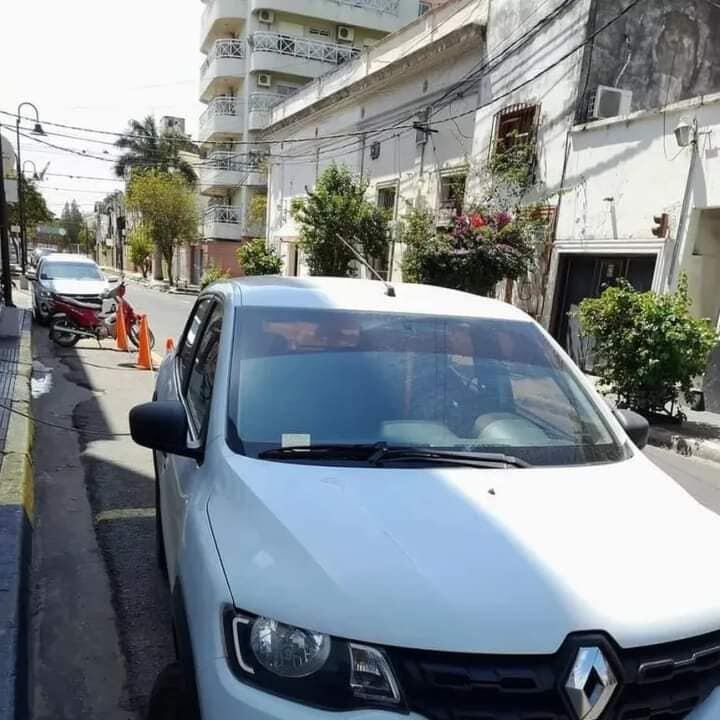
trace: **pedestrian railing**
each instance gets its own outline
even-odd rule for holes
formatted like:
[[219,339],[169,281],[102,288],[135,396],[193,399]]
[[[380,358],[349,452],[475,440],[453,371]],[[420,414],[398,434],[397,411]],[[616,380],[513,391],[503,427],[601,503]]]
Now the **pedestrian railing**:
[[288,95],[273,93],[256,92],[250,94],[249,101],[249,111],[267,111],[287,98]]
[[219,223],[239,225],[243,224],[243,208],[239,206],[215,205],[211,205],[206,210],[204,214],[204,220],[205,224]]
[[228,58],[241,59],[245,58],[245,44],[244,40],[234,39],[219,39],[214,42],[206,58],[201,67],[201,74],[204,75],[207,71],[209,67],[216,59],[223,58]]
[[360,48],[321,41],[307,39],[302,37],[264,31],[258,31],[252,34],[252,46],[253,52],[268,52],[297,57],[302,59],[313,60],[338,65],[351,60],[359,56],[361,52]]
[[391,14],[397,16],[399,11],[399,0],[330,0],[337,3],[343,5],[374,10],[379,12]]
[[230,151],[216,151],[211,153],[203,164],[204,167],[220,170],[234,171],[239,172],[258,172],[262,161],[257,153],[245,153]]

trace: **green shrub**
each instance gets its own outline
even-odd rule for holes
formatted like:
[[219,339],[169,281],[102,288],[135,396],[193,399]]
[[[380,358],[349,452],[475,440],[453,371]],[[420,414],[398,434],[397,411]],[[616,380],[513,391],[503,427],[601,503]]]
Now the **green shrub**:
[[281,273],[282,262],[273,249],[267,247],[265,240],[261,238],[257,238],[246,242],[238,249],[236,255],[245,275],[272,275]]
[[141,223],[134,227],[130,232],[128,241],[130,262],[137,268],[141,270],[144,279],[146,278],[151,268],[154,245],[150,231],[145,225]]
[[579,315],[583,332],[593,337],[596,371],[602,381],[617,398],[619,407],[631,408],[646,413],[673,410],[680,394],[689,392],[694,377],[704,373],[709,353],[719,338],[708,320],[694,318],[690,313],[691,302],[688,296],[687,279],[683,276],[675,293],[662,295],[652,292],[639,293],[624,281],[605,290],[599,298],[585,299],[580,306]]
[[222,269],[212,263],[206,270],[201,279],[200,286],[203,289],[212,283],[221,280],[228,279],[230,275],[229,271]]

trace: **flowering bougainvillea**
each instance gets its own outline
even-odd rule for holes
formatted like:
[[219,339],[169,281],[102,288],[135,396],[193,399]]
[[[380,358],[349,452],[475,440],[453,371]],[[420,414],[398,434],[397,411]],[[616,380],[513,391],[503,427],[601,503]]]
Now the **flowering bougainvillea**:
[[486,295],[492,294],[497,283],[505,278],[514,279],[526,273],[533,263],[534,251],[531,234],[526,216],[514,215],[507,211],[494,212],[478,209],[455,217],[449,231],[434,233],[430,231],[423,233],[422,241],[414,242],[412,237],[405,238],[408,245],[405,256],[404,271],[406,279],[417,282],[423,282]]

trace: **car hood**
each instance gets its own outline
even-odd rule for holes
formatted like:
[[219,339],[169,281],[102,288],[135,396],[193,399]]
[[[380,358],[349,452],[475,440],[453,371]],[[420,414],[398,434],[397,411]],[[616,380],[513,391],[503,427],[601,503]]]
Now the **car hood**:
[[83,280],[61,279],[54,279],[52,280],[43,280],[41,284],[46,289],[55,294],[62,295],[99,295],[106,291],[108,287],[108,282],[101,280]]
[[240,609],[337,636],[390,645],[461,652],[512,653],[550,653],[556,651],[571,631],[607,631],[622,647],[635,647],[689,637],[720,628],[720,577],[715,560],[720,539],[720,518],[701,506],[642,455],[621,463],[583,467],[484,470],[461,468],[409,469],[338,468],[252,460],[222,449],[217,485],[208,503],[209,518],[235,604]]

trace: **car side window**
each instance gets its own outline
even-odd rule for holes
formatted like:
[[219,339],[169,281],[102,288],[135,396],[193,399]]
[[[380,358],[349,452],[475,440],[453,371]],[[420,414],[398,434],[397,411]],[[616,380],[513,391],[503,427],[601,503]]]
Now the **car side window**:
[[216,303],[197,345],[197,351],[194,356],[186,392],[186,403],[193,423],[198,433],[205,427],[210,407],[219,350],[223,313],[221,303]]
[[188,320],[182,342],[178,352],[178,360],[180,373],[181,391],[186,387],[186,383],[191,367],[195,346],[205,321],[214,303],[214,298],[202,298],[195,306],[191,315]]

